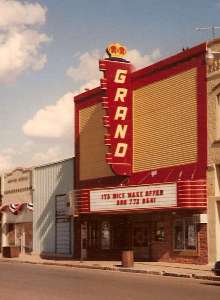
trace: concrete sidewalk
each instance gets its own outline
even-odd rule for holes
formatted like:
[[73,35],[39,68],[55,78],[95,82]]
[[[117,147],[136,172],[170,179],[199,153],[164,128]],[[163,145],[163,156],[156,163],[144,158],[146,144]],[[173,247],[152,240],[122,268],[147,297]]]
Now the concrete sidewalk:
[[135,262],[133,268],[128,268],[122,267],[120,261],[87,261],[89,260],[82,261],[71,259],[56,259],[43,259],[36,255],[21,255],[16,258],[6,258],[0,257],[0,262],[15,262],[36,264],[51,265],[70,267],[80,268],[97,269],[113,271],[129,272],[147,274],[154,275],[167,276],[188,278],[208,280],[220,281],[220,276],[215,276],[211,270],[213,266],[207,265],[203,265],[181,264],[177,263],[155,262]]

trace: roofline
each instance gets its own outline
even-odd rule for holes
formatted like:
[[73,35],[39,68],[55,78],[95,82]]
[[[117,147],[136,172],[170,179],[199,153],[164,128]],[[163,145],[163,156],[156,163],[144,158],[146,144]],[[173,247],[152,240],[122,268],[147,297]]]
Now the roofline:
[[13,174],[14,172],[19,171],[27,172],[32,171],[33,168],[31,167],[23,167],[19,166],[17,167],[13,168],[15,169],[11,169],[9,170],[4,172],[4,170],[1,174],[0,177],[5,176],[9,176]]
[[84,100],[89,98],[90,97],[94,97],[96,95],[100,94],[102,91],[100,87],[100,86],[97,87],[92,89],[79,94],[74,97],[74,102],[77,103]]
[[212,45],[218,42],[220,43],[220,38],[219,37],[214,39],[207,41],[206,45],[207,43],[207,47]]
[[177,53],[177,54],[168,57],[164,59],[146,67],[133,72],[131,75],[132,79],[136,79],[158,71],[166,68],[177,63],[187,60],[191,57],[194,57],[199,55],[200,54],[205,53],[207,47],[205,42],[196,46]]
[[74,161],[75,156],[74,156],[67,158],[56,161],[43,164],[35,166],[33,166],[33,170],[44,167],[53,165],[61,163],[69,160],[73,160]]
[[[141,69],[135,71],[131,73],[131,77],[132,79],[136,79],[140,77],[145,76],[148,74],[153,73],[161,69],[169,67],[169,66],[185,60],[189,59],[190,57],[197,56],[202,53],[204,53],[207,49],[207,45],[210,45],[218,41],[220,41],[220,38],[207,42],[205,42],[193,47],[177,53],[173,55],[168,57],[148,66]],[[102,93],[101,87],[99,86],[97,87],[79,94],[74,97],[74,102],[77,103],[86,100],[91,97],[91,98]]]

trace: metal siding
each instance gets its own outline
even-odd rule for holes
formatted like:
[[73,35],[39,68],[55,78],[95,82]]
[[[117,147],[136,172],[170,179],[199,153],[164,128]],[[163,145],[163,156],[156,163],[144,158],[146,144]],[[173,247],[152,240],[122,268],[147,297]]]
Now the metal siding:
[[107,146],[104,145],[104,135],[106,132],[103,123],[102,119],[104,115],[104,112],[101,104],[97,104],[80,110],[79,115],[79,121],[80,143],[80,180],[85,180],[103,177],[113,176],[110,166],[106,162],[105,157],[107,150]]
[[34,187],[33,200],[34,204],[33,219],[33,250],[35,253],[50,252],[55,253],[55,195],[65,194],[72,190],[73,190],[73,159],[69,159],[64,161],[40,167],[36,168],[33,173]]
[[134,144],[133,153],[133,171],[135,172],[184,164],[197,162],[197,71],[195,67],[189,70],[148,85],[134,91],[133,96],[133,126],[134,124],[133,137]]
[[56,225],[56,253],[61,254],[70,254],[70,243],[71,245],[70,236],[71,233],[70,228],[70,222],[57,222]]

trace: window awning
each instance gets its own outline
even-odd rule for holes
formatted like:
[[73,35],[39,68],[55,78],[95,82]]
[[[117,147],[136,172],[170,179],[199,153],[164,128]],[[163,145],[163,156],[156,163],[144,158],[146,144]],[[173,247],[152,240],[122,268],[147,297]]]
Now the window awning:
[[22,223],[33,222],[33,203],[25,203],[27,202],[23,203],[5,204],[4,204],[0,207],[0,211],[2,214],[2,224],[7,223]]
[[23,202],[25,203],[16,203],[8,204],[4,204],[1,206],[0,207],[0,213],[7,213],[9,212],[15,215],[19,214],[22,210],[26,209],[30,211],[33,211],[33,203],[29,203]]

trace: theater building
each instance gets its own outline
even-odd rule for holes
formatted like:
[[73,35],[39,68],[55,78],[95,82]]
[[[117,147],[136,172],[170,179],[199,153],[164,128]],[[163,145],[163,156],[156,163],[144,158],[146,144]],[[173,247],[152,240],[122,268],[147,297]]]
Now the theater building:
[[220,190],[219,186],[220,176],[220,77],[218,51],[220,51],[220,40],[214,40],[186,50],[140,70],[134,70],[132,64],[126,60],[126,49],[118,44],[111,44],[107,50],[109,57],[99,61],[99,67],[103,74],[99,87],[85,92],[75,97],[75,151],[76,159],[75,178],[77,213],[75,220],[75,255],[84,259],[120,259],[122,250],[129,249],[134,251],[135,260],[180,262],[202,264],[220,259]]

